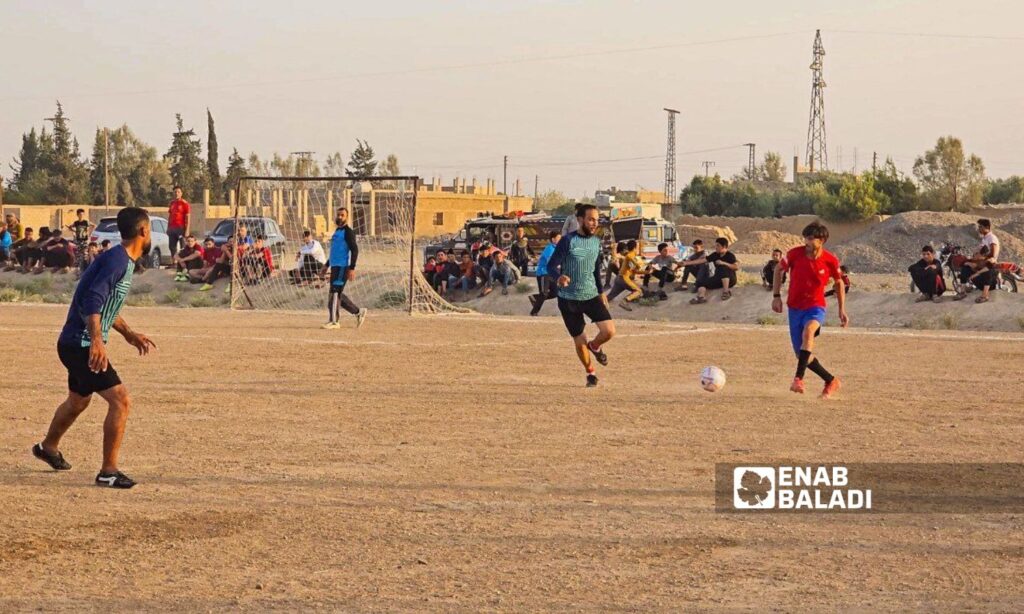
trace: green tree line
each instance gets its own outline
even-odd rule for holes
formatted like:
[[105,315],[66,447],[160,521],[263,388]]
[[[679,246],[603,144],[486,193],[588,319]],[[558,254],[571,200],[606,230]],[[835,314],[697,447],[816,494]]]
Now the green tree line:
[[285,176],[328,176],[401,175],[398,159],[393,153],[378,163],[373,148],[365,141],[357,138],[355,150],[345,159],[339,151],[328,155],[322,167],[316,160],[274,153],[270,159],[262,160],[255,152],[244,158],[235,147],[228,157],[226,171],[221,175],[214,117],[208,108],[205,153],[203,141],[178,113],[175,117],[175,129],[170,136],[170,146],[162,155],[157,148],[144,142],[126,124],[116,128],[96,128],[91,156],[87,158],[80,153],[78,140],[71,134],[70,123],[59,100],[50,131],[45,125],[38,130],[34,127],[22,135],[20,152],[9,166],[13,173],[7,183],[3,201],[13,204],[105,204],[108,187],[112,206],[145,206],[166,204],[170,200],[173,186],[180,185],[187,199],[200,200],[204,190],[210,189],[212,202],[228,202],[228,192],[236,186],[239,178],[248,175]]

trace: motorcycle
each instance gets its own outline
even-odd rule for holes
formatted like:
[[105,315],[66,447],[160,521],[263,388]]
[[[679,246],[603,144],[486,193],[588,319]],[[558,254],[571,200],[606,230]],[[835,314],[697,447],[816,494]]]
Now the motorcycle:
[[[969,261],[971,257],[964,247],[956,244],[946,242],[941,244],[939,258],[944,270],[950,272],[952,289],[958,294],[962,294],[972,291],[974,287],[973,283],[961,281],[960,271],[964,264]],[[1019,265],[1009,262],[997,262],[995,266],[997,272],[996,279],[996,290],[1014,293],[1018,293],[1018,283],[1024,283],[1024,270]]]

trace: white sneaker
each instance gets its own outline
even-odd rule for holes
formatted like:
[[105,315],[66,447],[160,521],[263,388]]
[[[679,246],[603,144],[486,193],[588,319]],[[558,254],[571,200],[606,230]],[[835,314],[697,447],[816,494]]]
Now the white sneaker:
[[366,318],[368,314],[368,308],[361,308],[357,315],[357,321],[356,328],[358,329],[362,325]]
[[322,329],[339,329],[340,327],[340,323],[331,321],[326,323],[321,326]]

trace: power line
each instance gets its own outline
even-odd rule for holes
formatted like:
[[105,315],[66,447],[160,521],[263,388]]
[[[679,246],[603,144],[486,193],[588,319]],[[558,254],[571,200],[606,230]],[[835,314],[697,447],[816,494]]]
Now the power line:
[[864,35],[904,37],[938,38],[953,39],[978,40],[1019,41],[1024,41],[1024,37],[1018,36],[981,35],[971,34],[939,33],[907,32],[893,32],[862,30],[828,30],[829,33],[853,34]]
[[[480,62],[454,64],[386,71],[378,71],[271,81],[256,81],[219,85],[203,85],[114,92],[99,92],[61,95],[61,100],[90,97],[119,97],[139,95],[225,90],[250,87],[264,87],[380,77],[399,76],[444,71],[505,66],[520,64],[586,58],[703,46],[775,38],[807,33],[805,31],[784,32],[667,44],[540,56],[532,56]],[[0,102],[52,98],[48,96],[20,96],[0,98]]]

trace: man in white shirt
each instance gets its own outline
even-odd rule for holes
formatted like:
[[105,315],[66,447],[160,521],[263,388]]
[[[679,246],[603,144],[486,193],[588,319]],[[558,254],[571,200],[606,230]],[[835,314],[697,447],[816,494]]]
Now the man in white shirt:
[[[982,295],[974,302],[981,303],[988,302],[990,297],[990,290],[996,286],[998,282],[999,269],[996,265],[1001,249],[999,240],[992,230],[992,225],[989,219],[982,218],[977,221],[977,230],[981,238],[981,244],[979,250],[970,261],[963,266],[960,273],[961,279],[965,284],[972,283],[982,291]],[[961,300],[966,297],[966,292],[960,292],[953,300]]]
[[300,284],[317,279],[326,262],[326,255],[321,243],[312,237],[311,231],[305,230],[303,234],[303,242],[297,255],[296,267],[293,271],[293,276],[295,283]]

